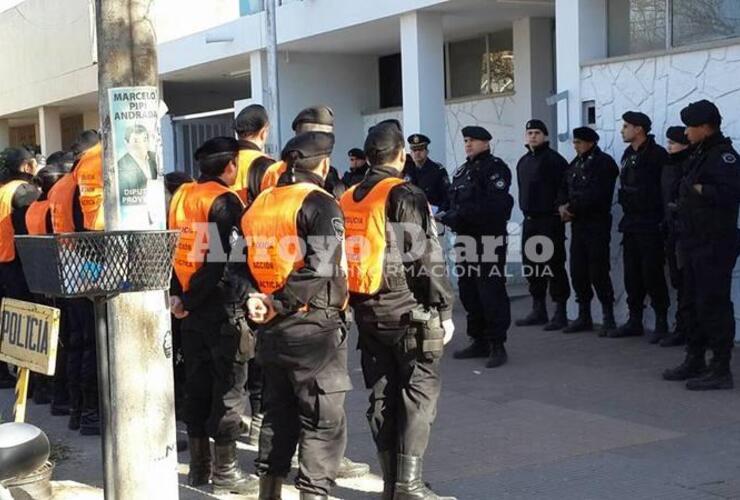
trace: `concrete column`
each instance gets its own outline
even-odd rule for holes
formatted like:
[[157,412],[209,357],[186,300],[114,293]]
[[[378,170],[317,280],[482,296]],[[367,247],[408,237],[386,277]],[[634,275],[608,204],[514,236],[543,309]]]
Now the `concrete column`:
[[265,51],[255,51],[250,54],[250,69],[251,91],[251,102],[254,103],[264,104],[266,101],[265,91],[266,92],[267,63]]
[[556,0],[556,15],[557,89],[558,93],[568,91],[568,100],[560,102],[557,106],[558,134],[568,133],[568,139],[559,143],[559,150],[568,157],[573,157],[572,148],[568,146],[571,130],[583,124],[580,86],[581,80],[581,64],[589,60],[606,57],[607,53],[607,9],[606,0]]
[[41,106],[38,110],[39,122],[40,143],[42,154],[47,155],[62,149],[62,139],[60,113],[58,108]]
[[0,151],[10,146],[10,129],[8,120],[0,120]]
[[401,35],[403,97],[403,121],[405,134],[423,133],[431,139],[430,154],[433,159],[444,162],[446,157],[446,118],[444,88],[444,41],[441,15],[432,13],[412,12],[402,16],[400,24]]
[[97,110],[92,110],[90,111],[85,111],[83,114],[83,128],[86,130],[94,129],[95,130],[100,130],[100,121],[99,116]]
[[537,118],[542,120],[547,124],[551,134],[556,137],[555,110],[546,104],[546,99],[554,93],[554,55],[552,34],[553,30],[553,20],[549,18],[523,18],[513,22],[513,44],[517,114],[522,120],[522,131],[525,122],[531,118]]

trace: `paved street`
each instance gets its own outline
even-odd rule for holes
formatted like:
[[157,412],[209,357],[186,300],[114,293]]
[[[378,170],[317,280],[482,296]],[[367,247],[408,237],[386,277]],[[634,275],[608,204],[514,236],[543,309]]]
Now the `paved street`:
[[[661,381],[660,370],[681,361],[681,349],[665,349],[648,345],[644,339],[615,340],[598,338],[595,334],[567,335],[530,329],[513,328],[509,344],[510,364],[496,371],[483,369],[481,360],[455,361],[448,355],[444,363],[443,394],[426,464],[426,478],[439,493],[456,495],[459,499],[699,499],[740,498],[740,399],[737,392],[689,393],[680,384]],[[30,406],[30,421],[44,427],[54,443],[61,443],[61,459],[54,478],[101,486],[100,441],[95,438],[84,438],[65,430],[66,419],[47,417],[47,407]],[[379,473],[364,415],[366,400],[356,353],[351,361],[355,390],[346,398],[350,435],[348,457],[372,463],[374,475]],[[375,498],[382,485],[377,476],[341,484],[334,492],[334,497],[354,500]],[[465,344],[463,314],[460,308],[455,320],[460,329],[450,351]],[[0,408],[7,417],[13,391],[1,391]],[[514,301],[514,317],[518,317],[529,305],[528,299]],[[181,498],[208,498],[205,494],[183,487]],[[241,462],[251,469],[254,450],[244,449]],[[186,471],[187,453],[180,456],[182,471]],[[292,493],[285,494],[284,498],[298,498]]]

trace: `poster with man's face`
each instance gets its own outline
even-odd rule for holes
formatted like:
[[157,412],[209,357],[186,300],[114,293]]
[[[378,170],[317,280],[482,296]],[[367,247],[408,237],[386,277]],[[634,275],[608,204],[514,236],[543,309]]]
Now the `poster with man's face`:
[[109,99],[118,192],[118,204],[120,212],[120,219],[125,226],[130,219],[132,228],[141,229],[145,227],[160,229],[165,227],[164,196],[164,186],[160,155],[161,150],[158,113],[159,105],[158,90],[154,87],[130,87],[110,89]]

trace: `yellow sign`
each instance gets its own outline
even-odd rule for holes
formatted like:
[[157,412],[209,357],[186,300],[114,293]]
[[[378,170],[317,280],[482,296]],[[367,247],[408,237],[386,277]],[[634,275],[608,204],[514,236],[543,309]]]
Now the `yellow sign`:
[[55,370],[59,327],[60,309],[28,302],[4,298],[0,310],[0,360],[45,375],[53,375]]

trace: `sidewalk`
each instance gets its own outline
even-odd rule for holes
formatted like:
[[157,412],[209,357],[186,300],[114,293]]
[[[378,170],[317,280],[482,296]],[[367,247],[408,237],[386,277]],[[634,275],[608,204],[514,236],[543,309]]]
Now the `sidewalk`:
[[[454,361],[448,353],[443,363],[443,393],[426,463],[426,478],[440,494],[456,495],[460,499],[701,499],[740,498],[740,399],[737,392],[690,393],[681,384],[661,381],[661,370],[679,363],[683,356],[680,348],[667,349],[648,345],[644,339],[602,339],[594,333],[569,335],[544,332],[537,328],[512,328],[508,345],[510,363],[497,370],[485,370],[481,360]],[[66,419],[49,417],[48,407],[29,405],[29,421],[43,427],[54,444],[60,444],[61,457],[54,478],[58,481],[75,481],[100,487],[103,483],[99,438],[85,438],[66,430]],[[366,397],[356,351],[350,360],[354,390],[348,395],[346,407],[349,425],[348,457],[371,463],[373,476],[340,484],[333,492],[335,498],[358,500],[377,498],[382,485],[365,417]],[[465,345],[463,310],[459,308],[456,315],[458,333],[448,352]],[[183,499],[214,498],[183,485],[180,492]],[[529,299],[513,301],[513,318],[519,317],[529,307]],[[0,408],[5,411],[12,406],[12,390],[0,391]],[[244,448],[241,463],[251,472],[254,450]],[[188,454],[181,454],[181,482],[185,477]],[[283,498],[298,498],[292,488]],[[735,373],[740,377],[740,366],[735,362]]]

